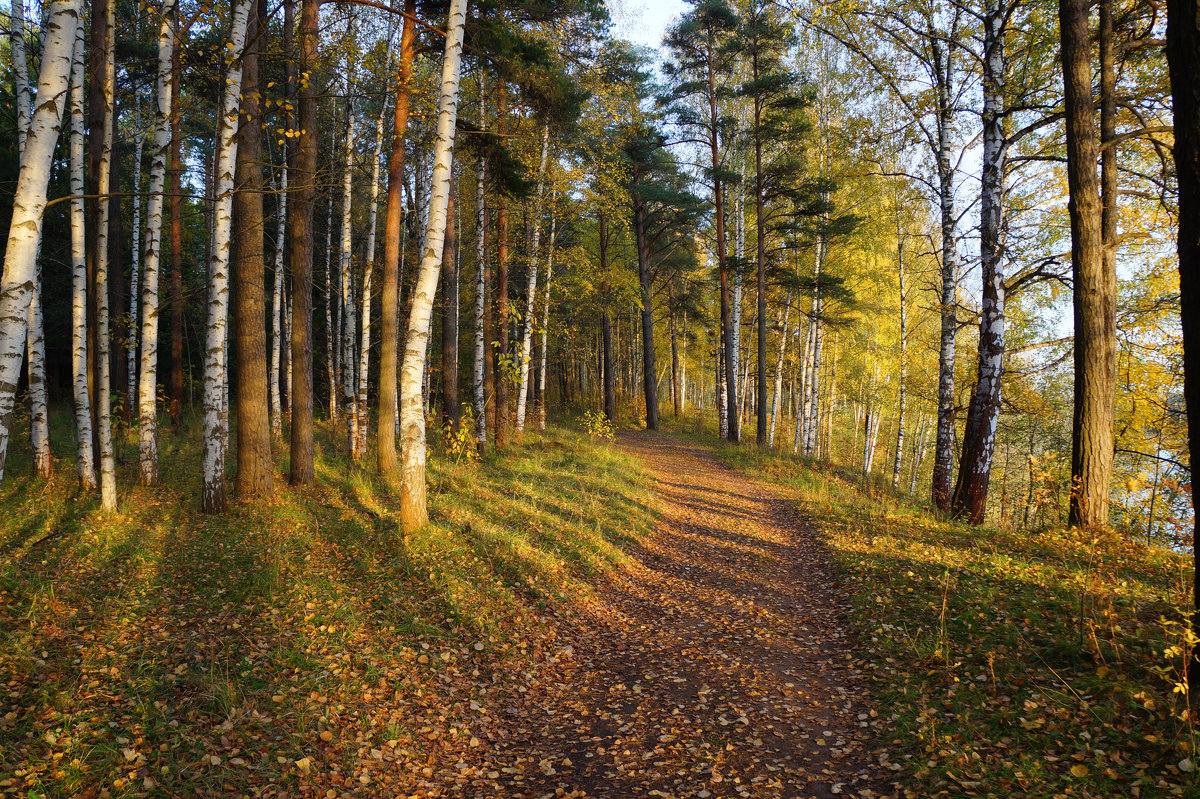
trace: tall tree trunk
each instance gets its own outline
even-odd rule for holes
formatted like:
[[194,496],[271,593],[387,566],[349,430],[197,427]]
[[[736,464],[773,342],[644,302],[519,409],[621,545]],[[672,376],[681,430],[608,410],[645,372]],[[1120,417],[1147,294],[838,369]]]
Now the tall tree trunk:
[[388,174],[382,275],[379,404],[376,439],[378,467],[381,474],[391,477],[397,470],[396,437],[399,423],[397,390],[400,271],[403,252],[403,238],[405,137],[408,119],[415,34],[415,0],[406,0],[396,83]]
[[[340,287],[336,292],[334,285],[334,252],[332,248],[333,213],[333,197],[331,193],[328,199],[326,223],[325,270],[324,300],[325,308],[325,348],[328,391],[328,411],[331,424],[336,424],[338,413],[339,370],[338,362],[340,358],[340,339],[334,298],[338,298],[336,307],[340,307],[341,297]],[[340,283],[340,264],[338,279]]]
[[17,114],[16,126],[18,143],[18,153],[23,153],[26,145],[26,137],[31,118],[31,88],[29,84],[25,34],[26,24],[24,10],[24,0],[10,0],[10,21],[11,51],[14,73],[14,85]]
[[938,417],[931,493],[934,506],[945,513],[951,509],[951,488],[955,431],[955,373],[957,318],[956,312],[958,272],[954,188],[955,169],[951,160],[950,135],[955,111],[949,94],[953,76],[953,50],[944,49],[931,35],[931,51],[933,55],[938,96],[936,165],[938,174],[941,227],[941,332],[939,352]]
[[[764,211],[765,200],[764,195],[765,190],[762,157],[762,98],[756,98],[754,102],[755,146],[755,179],[756,249],[756,262],[757,280],[756,288],[758,323],[757,334],[757,377],[756,440],[759,446],[766,444],[773,446],[775,422],[782,375],[781,362],[777,368],[774,406],[771,412],[770,433],[767,428],[767,374],[766,370],[767,332],[766,293],[766,225]],[[756,75],[758,71],[758,56],[756,51],[754,58]],[[786,342],[786,309],[783,341]],[[781,357],[785,346],[781,341]]]
[[[93,428],[88,383],[87,269],[84,168],[84,43],[83,26],[77,26],[76,33],[70,93],[68,101],[71,122],[69,147],[71,204],[70,211],[72,266],[72,348],[73,392],[76,428],[78,472],[81,488],[88,493],[98,487],[95,466]],[[17,10],[23,5],[23,0],[13,0],[14,24]],[[24,124],[28,125],[29,111],[25,110]],[[18,52],[14,36],[14,60]],[[22,142],[26,131],[18,130]]]
[[172,137],[172,56],[174,48],[176,7],[175,0],[162,0],[161,21],[158,39],[157,106],[147,208],[147,226],[145,246],[140,367],[139,374],[139,475],[142,485],[155,485],[159,478],[157,439],[157,381],[159,298],[158,294],[161,245],[163,197],[168,155]]
[[782,393],[784,364],[789,334],[789,320],[791,301],[791,291],[786,294],[781,325],[781,334],[778,354],[776,362],[774,387],[769,428],[766,444],[772,449],[775,445],[775,434],[781,407],[781,397]]
[[536,295],[538,274],[538,252],[540,240],[542,208],[545,192],[545,173],[549,147],[549,122],[543,122],[541,150],[538,172],[538,183],[533,215],[531,239],[528,250],[529,270],[526,294],[526,305],[524,317],[520,359],[520,378],[516,414],[516,429],[521,432],[524,428],[528,401],[529,378],[532,355]]
[[659,404],[658,400],[655,357],[653,307],[649,243],[646,236],[644,203],[639,200],[634,203],[634,216],[635,238],[637,251],[639,280],[641,292],[641,309],[640,316],[642,332],[643,376],[643,384],[646,413],[646,429],[657,430],[659,426]]
[[[486,160],[481,152],[477,160],[476,183],[476,239],[475,246],[476,292],[474,306],[474,352],[473,393],[475,424],[475,434],[478,450],[481,456],[486,453],[488,424],[486,387],[490,384],[490,343],[488,339],[490,328],[490,306],[487,296],[489,282],[486,240],[487,232],[486,185]],[[486,130],[486,90],[485,73],[481,72],[479,78],[479,130]]]
[[[1195,80],[1200,71],[1200,3],[1196,0],[1168,0],[1167,41],[1166,49],[1171,81],[1175,138],[1174,154],[1179,190],[1179,223],[1178,246],[1181,295],[1181,317],[1184,352],[1184,390],[1188,417],[1189,463],[1192,476],[1200,474],[1200,413],[1195,409],[1200,409],[1200,81]],[[1189,666],[1189,679],[1192,686],[1200,684],[1200,661],[1195,648]],[[1200,501],[1192,491],[1194,541],[1200,540]],[[1200,569],[1194,569],[1193,610],[1200,595]],[[1193,546],[1194,558],[1200,561],[1200,549]],[[1193,615],[1191,626],[1194,631],[1199,620]]]
[[[314,476],[313,385],[312,362],[312,273],[313,217],[317,154],[316,81],[310,77],[300,82],[298,132],[293,172],[295,179],[289,203],[288,230],[288,260],[292,285],[293,317],[291,344],[291,438],[289,482],[294,485],[312,484]],[[316,67],[319,17],[319,0],[302,0],[299,30],[300,42],[300,74],[311,76]]]
[[538,401],[538,424],[539,430],[546,430],[546,382],[548,333],[550,322],[550,308],[555,248],[556,228],[556,218],[552,207],[550,219],[550,229],[548,242],[546,280],[543,319],[541,327],[540,358]]
[[271,319],[271,349],[269,367],[270,426],[272,439],[279,442],[282,437],[282,420],[283,410],[281,389],[282,341],[286,313],[284,267],[288,182],[288,167],[285,162],[281,168],[277,186],[278,202],[278,221],[275,242]]
[[899,322],[900,370],[896,448],[892,479],[893,489],[898,490],[902,466],[906,427],[908,359],[907,344],[907,301],[906,268],[904,257],[904,235],[901,223],[900,209],[897,205],[898,267],[899,295]]
[[237,421],[237,490],[242,499],[272,493],[272,464],[266,327],[263,178],[262,113],[259,99],[260,89],[259,55],[266,19],[265,0],[242,0],[249,7],[244,38],[246,44],[241,66],[241,111],[236,136],[236,190],[232,197],[234,249],[233,266],[237,371],[236,415]]
[[443,293],[442,310],[442,330],[441,355],[443,420],[457,431],[460,412],[458,397],[458,307],[453,288],[457,278],[457,234],[455,210],[455,188],[451,179],[441,268],[446,278],[446,289]]
[[[508,443],[509,385],[507,362],[509,355],[509,316],[508,283],[509,249],[508,239],[509,227],[507,198],[503,192],[499,192],[496,199],[497,255],[495,307],[496,319],[495,347],[492,378],[494,383],[493,392],[495,399],[494,439],[496,448],[502,448]],[[497,87],[497,135],[503,139],[507,134],[507,84],[501,81]]]
[[1002,373],[1005,347],[1005,290],[1001,243],[1006,147],[1003,120],[1005,69],[1003,45],[1003,11],[998,0],[988,0],[984,21],[983,128],[983,169],[981,187],[980,251],[983,298],[979,337],[978,374],[964,432],[958,479],[952,503],[953,512],[975,524],[983,523],[1000,411]]
[[[128,303],[128,317],[126,329],[126,395],[124,416],[128,422],[133,419],[133,401],[137,394],[137,350],[140,268],[142,195],[142,167],[145,137],[142,130],[142,120],[141,91],[134,88],[134,153],[132,195],[132,222],[130,256],[130,291]],[[172,180],[172,195],[178,193]],[[173,158],[171,167],[173,179],[175,166]],[[140,32],[140,18],[137,25]],[[176,202],[173,195],[172,203]]]
[[[179,104],[173,102],[170,115],[171,147],[169,182],[171,195],[169,207],[172,250],[172,267],[170,281],[171,335],[170,364],[170,414],[173,426],[178,430],[183,424],[184,377],[183,274],[182,205],[182,182],[183,162]],[[173,97],[179,97],[181,67],[179,48],[174,48],[172,56],[171,92]]]
[[[222,513],[226,508],[225,462],[228,421],[225,404],[228,299],[232,217],[234,201],[234,174],[239,148],[239,104],[244,64],[243,51],[247,34],[248,17],[252,0],[236,0],[232,12],[228,67],[219,122],[220,153],[217,165],[213,239],[213,257],[210,265],[203,381],[203,453],[201,507],[204,513]],[[256,305],[258,333],[244,333],[257,341],[252,355],[257,373],[253,399],[247,398],[253,406],[253,418],[246,420],[255,431],[251,436],[256,453],[248,467],[249,484],[260,489],[268,488],[270,479],[269,442],[265,409],[265,351],[261,339],[264,308],[262,302],[262,231],[260,150],[251,168],[258,173],[257,214],[250,208],[251,198],[238,210],[251,216],[245,220],[248,230],[238,230],[257,242],[239,241],[239,254],[256,263],[247,265],[247,271],[253,269],[258,288],[257,304],[251,298],[248,303]],[[265,440],[267,486],[262,481],[261,457]],[[253,124],[259,113],[254,108],[248,121]]]
[[[369,191],[368,234],[364,260],[360,305],[361,337],[359,349],[357,414],[358,418],[356,426],[357,439],[354,448],[359,458],[366,454],[369,432],[368,385],[371,332],[371,309],[373,293],[373,278],[376,262],[376,244],[380,166],[384,136],[384,125],[386,118],[386,102],[381,102],[380,114],[376,122],[375,147],[373,153],[371,186]],[[388,43],[390,47],[391,29],[389,25]]]
[[355,346],[358,334],[352,278],[352,260],[353,246],[352,229],[354,142],[356,131],[352,92],[353,66],[347,65],[346,85],[347,97],[347,119],[344,149],[343,184],[343,196],[339,274],[341,321],[341,384],[346,418],[347,450],[353,459],[357,459],[357,425],[358,421]]
[[673,417],[678,418],[682,411],[682,399],[684,391],[681,378],[680,365],[680,359],[677,324],[677,309],[674,294],[674,278],[670,277],[667,282],[668,298],[668,328],[671,350],[671,396]]
[[401,378],[401,527],[407,533],[427,525],[425,410],[422,403],[422,375],[426,361],[432,311],[442,260],[453,164],[460,66],[467,0],[451,0],[441,83],[430,207],[423,246],[420,270],[414,291],[406,341],[406,351]]
[[735,265],[733,271],[733,284],[731,316],[732,334],[732,346],[731,351],[734,380],[731,384],[734,405],[737,409],[738,423],[740,431],[742,401],[745,393],[745,385],[741,373],[744,362],[741,356],[741,344],[743,285],[742,269],[744,260],[745,248],[744,222],[745,218],[743,201],[744,183],[739,169],[737,188],[735,194],[733,214],[735,246]]
[[29,309],[36,272],[37,252],[54,152],[58,139],[67,96],[80,7],[79,0],[50,0],[47,9],[46,32],[37,91],[20,165],[0,287],[0,482],[12,427],[17,385],[26,343]]
[[[115,29],[114,6],[111,2],[105,5],[102,44],[104,54],[101,92],[101,121],[103,128],[100,157],[97,162],[96,186],[98,194],[96,223],[97,227],[94,260],[95,266],[96,319],[95,324],[98,346],[96,354],[96,440],[100,466],[101,508],[115,511],[117,504],[115,455],[111,425],[111,379],[108,281],[111,204],[110,197],[114,139],[115,79]],[[100,8],[97,4],[93,9],[93,14],[99,13]]]
[[[26,346],[28,354],[27,372],[34,471],[37,476],[48,480],[53,474],[53,461],[50,447],[49,418],[47,405],[45,371],[46,363],[42,303],[41,259],[40,255],[41,243],[39,238],[38,252],[35,256],[35,276],[30,304]],[[14,32],[12,51],[18,107],[18,138],[19,152],[23,151],[27,126],[30,116],[27,66],[25,61],[23,8],[18,9],[22,0],[16,0],[12,17]],[[83,39],[77,34],[78,47],[82,49]]]
[[1067,163],[1072,246],[1074,325],[1074,407],[1072,437],[1072,489],[1070,494],[1068,520],[1072,526],[1091,527],[1106,524],[1108,517],[1108,497],[1113,461],[1113,412],[1115,392],[1115,274],[1106,271],[1102,250],[1101,206],[1096,168],[1097,154],[1094,103],[1092,91],[1087,0],[1060,0],[1059,9],[1066,121]]

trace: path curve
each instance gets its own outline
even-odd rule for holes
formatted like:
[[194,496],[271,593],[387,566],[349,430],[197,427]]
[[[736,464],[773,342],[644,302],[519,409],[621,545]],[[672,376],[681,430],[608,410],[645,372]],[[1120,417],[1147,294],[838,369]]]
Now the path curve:
[[871,749],[876,726],[822,548],[791,507],[749,479],[721,465],[707,450],[664,435],[640,432],[623,435],[619,445],[639,458],[654,476],[662,513],[656,529],[635,551],[629,568],[600,582],[577,627],[564,633],[562,650],[509,710],[509,733],[489,754],[507,796],[672,797],[877,797],[889,795],[887,779]]

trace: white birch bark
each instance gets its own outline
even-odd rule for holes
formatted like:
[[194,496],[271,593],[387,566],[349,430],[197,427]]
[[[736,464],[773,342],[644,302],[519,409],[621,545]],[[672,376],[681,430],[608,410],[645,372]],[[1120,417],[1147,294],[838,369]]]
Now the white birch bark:
[[800,454],[803,434],[806,429],[807,415],[812,409],[807,406],[810,399],[809,388],[811,380],[811,361],[815,343],[815,329],[811,315],[810,316],[805,338],[805,342],[799,366],[800,370],[800,395],[798,399],[793,448],[793,454]]
[[233,7],[230,33],[229,60],[219,123],[220,153],[217,165],[212,258],[210,267],[203,382],[203,442],[201,506],[205,513],[222,513],[226,506],[225,463],[228,433],[227,400],[227,372],[229,277],[234,176],[238,147],[237,136],[242,76],[242,61],[249,10],[253,0],[237,0]]
[[780,411],[783,382],[783,369],[787,345],[789,329],[791,298],[790,290],[786,296],[784,307],[780,344],[776,363],[774,384],[768,438],[768,448],[774,448],[776,426]]
[[543,126],[540,158],[539,162],[537,191],[533,219],[532,241],[529,256],[530,262],[520,360],[520,379],[516,415],[516,428],[519,433],[524,429],[528,397],[529,372],[531,363],[538,275],[538,253],[540,241],[540,220],[544,198],[545,182],[545,175],[549,146],[549,125],[547,121]]
[[144,148],[144,137],[141,127],[141,93],[135,89],[134,106],[134,125],[135,137],[132,202],[131,245],[131,269],[127,335],[127,377],[126,402],[132,402],[137,392],[137,343],[140,269],[142,164]]
[[72,68],[71,88],[68,102],[70,117],[69,161],[71,202],[70,207],[71,253],[72,261],[72,360],[73,390],[77,448],[77,465],[81,488],[85,491],[94,491],[98,486],[95,468],[91,406],[88,388],[87,347],[87,289],[84,181],[84,48],[83,26],[78,26]]
[[378,208],[378,201],[380,190],[380,167],[384,138],[384,128],[387,106],[385,101],[381,106],[376,126],[370,192],[368,233],[361,291],[361,338],[358,369],[357,429],[356,450],[359,458],[366,452],[369,424],[367,404],[371,321],[372,284],[375,260]]
[[110,343],[108,285],[108,243],[111,202],[110,194],[113,144],[113,121],[115,98],[115,3],[107,3],[105,27],[105,61],[102,92],[104,110],[102,117],[103,132],[102,145],[97,171],[97,224],[94,275],[96,298],[97,353],[95,358],[96,378],[96,431],[100,462],[100,481],[101,507],[106,510],[115,510],[117,506],[115,453],[111,425],[111,400]]
[[[45,348],[41,296],[40,237],[35,258],[35,277],[30,304],[27,335],[28,367],[28,388],[30,399],[31,440],[35,472],[39,477],[48,478],[53,474],[53,463],[50,448],[45,379]],[[12,38],[11,49],[14,72],[14,87],[18,112],[17,119],[18,153],[23,153],[31,111],[25,41],[25,22],[23,0],[14,0],[10,17]]]
[[346,420],[347,448],[352,457],[356,457],[358,415],[357,411],[356,374],[354,352],[357,335],[357,328],[353,286],[351,278],[352,258],[353,148],[355,133],[355,118],[352,98],[350,94],[353,70],[349,66],[346,78],[347,96],[347,123],[344,147],[343,182],[343,197],[341,227],[341,242],[339,264],[341,308],[341,371],[344,408]]
[[893,488],[898,490],[901,476],[905,438],[905,417],[907,402],[907,293],[904,254],[904,235],[899,220],[899,211],[897,207],[898,261],[898,269],[900,312],[900,374],[896,447],[892,478]]
[[[476,289],[474,307],[474,341],[473,396],[476,440],[481,451],[487,446],[487,434],[485,383],[485,359],[488,355],[485,325],[485,313],[487,297],[486,231],[486,159],[480,156],[477,162],[476,187],[476,238],[475,247]],[[480,74],[479,110],[480,127],[484,127],[486,116],[486,91],[485,76]]]
[[539,383],[538,395],[540,399],[538,409],[538,424],[539,430],[545,430],[546,424],[546,381],[548,336],[556,231],[556,219],[552,210],[550,220],[550,228],[548,244],[546,280],[543,319],[541,327],[540,356]]
[[26,136],[31,117],[31,102],[26,50],[25,31],[26,26],[25,19],[24,0],[12,0],[11,5],[10,23],[11,47],[14,75],[15,98],[17,107],[17,132],[19,157],[25,150]]
[[79,18],[79,0],[51,0],[47,6],[46,39],[42,51],[42,68],[37,80],[37,97],[30,118],[13,200],[12,218],[4,260],[4,275],[0,280],[0,480],[4,479],[4,467],[17,396],[17,384],[25,351],[25,341],[29,326],[29,311],[37,270],[37,247],[42,231],[42,222],[54,153],[62,123]]
[[269,366],[270,372],[269,390],[270,412],[270,424],[273,438],[277,441],[282,440],[282,411],[280,381],[282,361],[282,333],[286,326],[284,317],[286,313],[284,299],[284,257],[286,242],[286,230],[288,170],[285,162],[282,166],[278,185],[279,193],[278,224],[275,243],[274,274],[272,301],[272,347]]
[[147,205],[145,256],[143,264],[143,278],[141,348],[138,398],[139,406],[139,474],[142,485],[155,485],[159,480],[157,441],[157,352],[159,320],[159,270],[161,251],[164,194],[168,157],[172,138],[171,121],[172,94],[171,87],[171,72],[176,11],[175,0],[162,0],[158,41],[157,106]]
[[47,7],[44,44],[36,98],[30,118],[20,166],[0,287],[0,482],[12,427],[17,385],[26,344],[30,306],[34,290],[38,249],[54,152],[60,132],[67,96],[80,11],[80,0],[51,0]]
[[401,527],[405,532],[417,529],[428,523],[426,492],[426,459],[425,410],[422,403],[421,383],[426,360],[433,304],[442,261],[454,150],[460,66],[467,0],[451,0],[441,84],[430,208],[419,274],[413,292],[406,341],[406,354],[400,379],[401,447]]
[[326,338],[325,343],[329,390],[329,417],[331,423],[336,423],[338,406],[337,394],[339,389],[338,380],[339,371],[337,361],[337,327],[334,320],[333,303],[334,294],[333,287],[333,257],[332,244],[333,198],[331,193],[328,201],[325,256],[325,304]]
[[732,359],[732,370],[734,385],[730,387],[733,392],[734,406],[740,408],[740,403],[742,386],[736,384],[739,378],[743,287],[742,264],[745,251],[744,218],[744,187],[739,174],[739,180],[735,203],[735,249],[736,265],[733,271],[733,286],[731,316],[732,336],[732,351],[729,355]]

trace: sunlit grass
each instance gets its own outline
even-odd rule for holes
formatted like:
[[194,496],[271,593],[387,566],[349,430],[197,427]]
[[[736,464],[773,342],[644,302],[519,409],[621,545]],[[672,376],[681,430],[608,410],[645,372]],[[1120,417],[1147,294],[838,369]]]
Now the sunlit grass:
[[1190,605],[1191,559],[1107,531],[1098,534],[1058,528],[1033,530],[975,528],[936,517],[925,504],[850,470],[745,446],[730,446],[702,436],[728,465],[771,483],[809,519],[828,548],[864,661],[869,665],[878,712],[891,722],[892,735],[885,743],[906,796],[1195,796],[1193,732],[1182,694],[1175,691],[1183,660],[1163,651],[1183,641],[1179,622]]
[[[374,727],[373,711],[399,719],[398,705],[438,701],[429,666],[417,663],[426,648],[480,652],[498,663],[519,656],[521,642],[538,634],[545,612],[562,612],[589,590],[585,578],[613,568],[625,558],[622,547],[647,531],[654,520],[647,480],[639,466],[614,448],[560,428],[526,435],[482,463],[450,463],[434,449],[429,474],[432,524],[408,537],[398,531],[398,488],[340,451],[343,430],[318,425],[317,485],[297,490],[286,484],[286,457],[277,454],[275,497],[232,504],[227,515],[199,514],[199,449],[197,437],[163,431],[162,485],[152,488],[136,487],[136,452],[131,437],[121,440],[120,510],[110,515],[76,489],[68,415],[54,418],[58,474],[48,482],[29,477],[28,452],[11,452],[0,504],[0,677],[8,687],[0,705],[0,789],[45,796],[191,795],[250,791],[253,786],[305,779],[295,766],[318,728],[340,723]],[[401,686],[385,702],[363,703],[360,682],[385,679]],[[229,724],[237,724],[241,754],[231,754]]]

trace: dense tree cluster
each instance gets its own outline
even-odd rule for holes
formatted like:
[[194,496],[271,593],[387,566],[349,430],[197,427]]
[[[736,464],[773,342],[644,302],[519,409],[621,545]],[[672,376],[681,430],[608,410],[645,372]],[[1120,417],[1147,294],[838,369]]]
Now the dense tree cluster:
[[125,450],[136,446],[136,480],[157,483],[163,438],[196,425],[203,442],[200,503],[208,513],[225,509],[232,470],[239,498],[271,494],[280,455],[292,485],[314,482],[314,424],[337,425],[347,453],[401,480],[405,528],[426,523],[427,424],[467,431],[483,453],[546,421],[547,409],[598,408],[611,419],[659,427],[661,393],[675,416],[712,408],[721,435],[814,458],[849,462],[972,523],[1114,525],[1176,547],[1192,543],[1185,395],[1196,400],[1195,328],[1195,307],[1196,45],[1194,2],[1160,6],[1109,0],[921,0],[841,4],[810,0],[694,0],[668,31],[658,54],[619,40],[598,0],[330,2],[48,0],[29,8],[14,0],[4,49],[3,220],[8,232],[0,297],[0,461],[25,427],[38,474],[51,475],[50,404],[72,406],[80,488],[116,508]]

